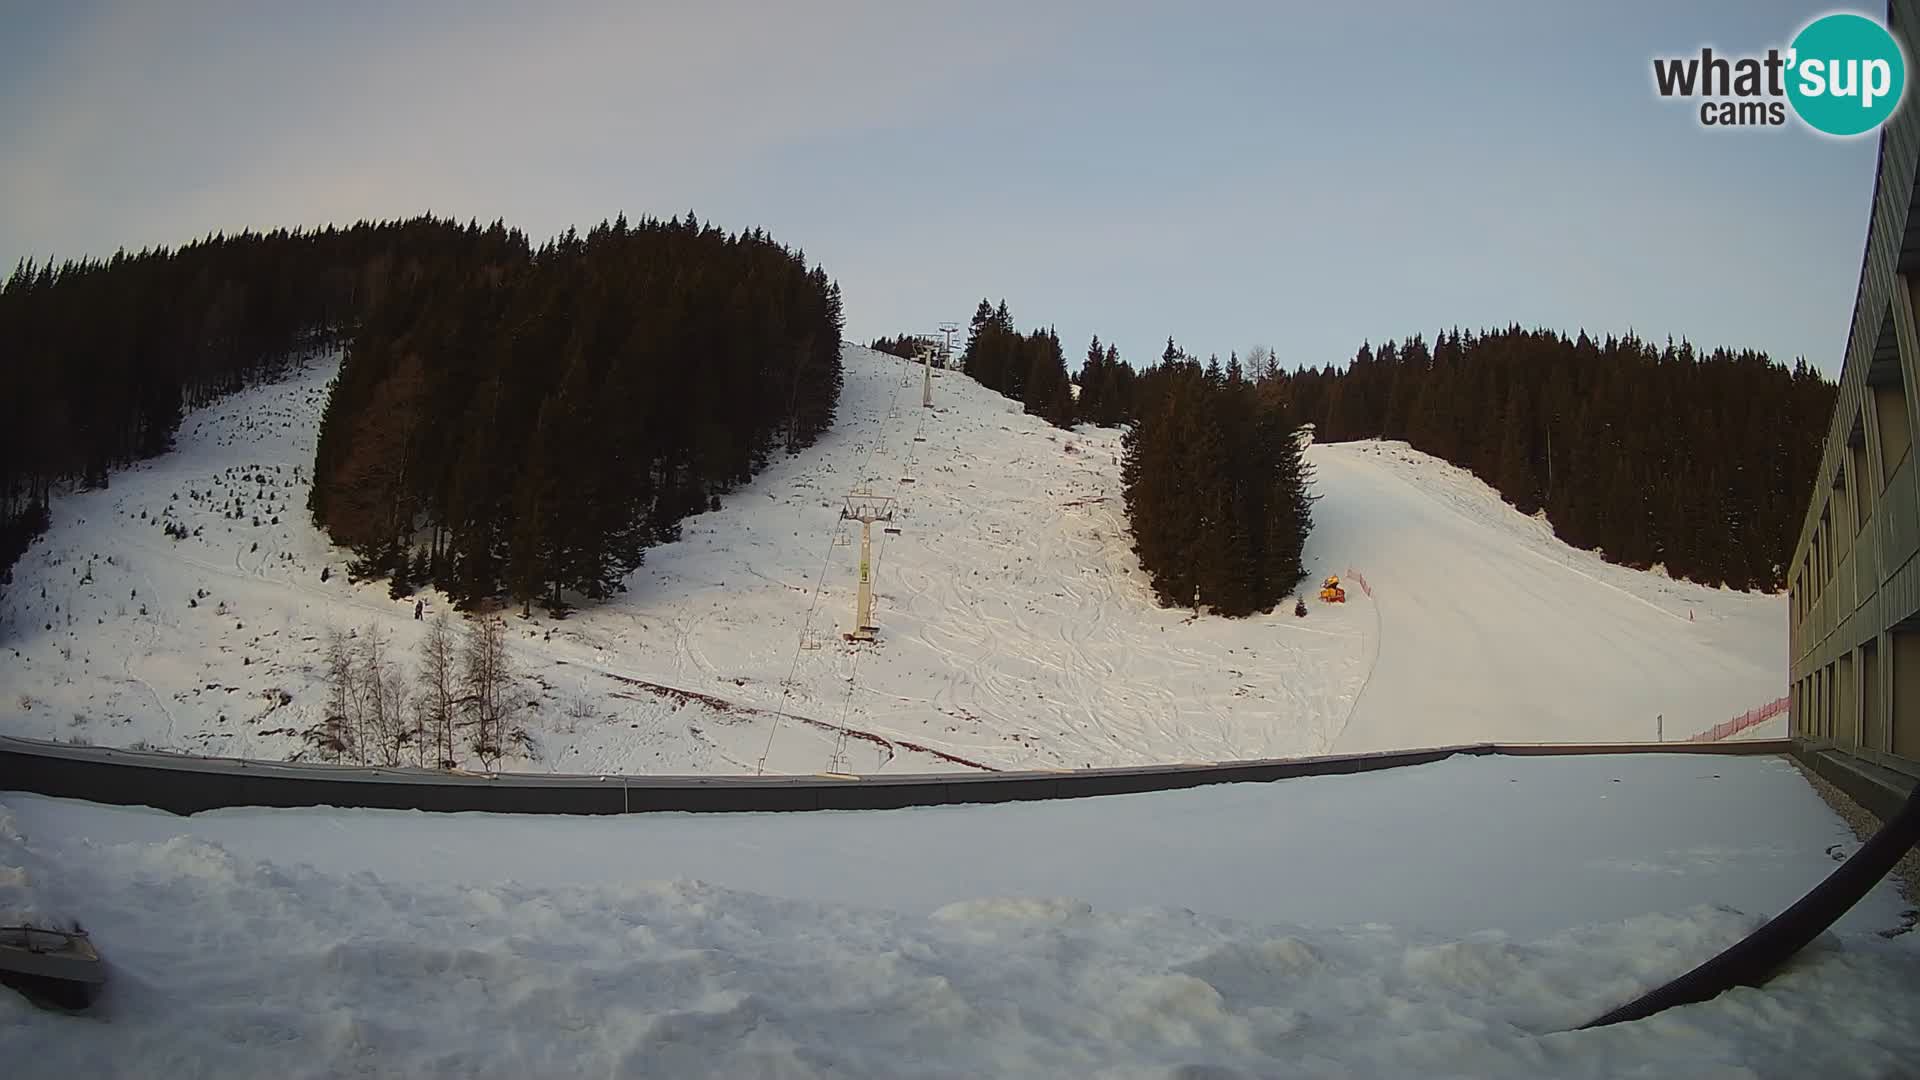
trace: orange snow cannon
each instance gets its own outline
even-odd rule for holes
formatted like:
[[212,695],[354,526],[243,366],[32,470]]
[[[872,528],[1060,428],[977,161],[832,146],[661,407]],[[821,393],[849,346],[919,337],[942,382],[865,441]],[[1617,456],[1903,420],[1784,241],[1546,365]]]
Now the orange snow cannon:
[[1331,575],[1324,581],[1319,596],[1323,602],[1332,603],[1344,603],[1346,598],[1345,590],[1340,585],[1338,575]]

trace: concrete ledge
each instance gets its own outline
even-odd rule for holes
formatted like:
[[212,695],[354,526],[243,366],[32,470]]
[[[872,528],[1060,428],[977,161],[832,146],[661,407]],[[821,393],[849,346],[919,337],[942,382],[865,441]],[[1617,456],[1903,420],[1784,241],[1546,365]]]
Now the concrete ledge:
[[1883,754],[1864,755],[1823,740],[1795,739],[1790,752],[1795,759],[1843,792],[1857,804],[1883,822],[1900,812],[1910,795],[1920,783],[1920,766]]
[[1436,763],[1458,754],[1528,756],[1663,753],[1751,755],[1801,753],[1792,740],[1711,743],[1559,744],[1474,744],[1365,754],[1080,770],[863,776],[577,776],[530,774],[479,775],[414,769],[300,764],[186,756],[0,737],[0,789],[113,804],[149,806],[185,815],[218,808],[332,806],[435,811],[601,815],[652,812],[773,812],[880,809],[1087,797],[1174,790],[1221,783],[1261,783],[1307,776],[1347,775]]

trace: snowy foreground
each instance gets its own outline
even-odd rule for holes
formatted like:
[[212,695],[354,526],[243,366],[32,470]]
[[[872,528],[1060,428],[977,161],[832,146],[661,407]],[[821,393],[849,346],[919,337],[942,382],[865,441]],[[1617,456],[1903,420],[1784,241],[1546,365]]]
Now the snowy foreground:
[[1776,982],[1621,1028],[1567,1032],[1733,943],[1827,874],[1854,842],[1790,766],[1773,759],[1670,757],[1455,760],[1405,771],[1071,802],[838,814],[567,819],[356,811],[224,811],[188,818],[17,795],[0,797],[0,914],[79,917],[115,967],[98,1019],[48,1015],[0,993],[0,1040],[11,1076],[1266,1076],[1897,1076],[1920,1049],[1920,953],[1911,936],[1879,937],[1902,922],[1900,899],[1883,885]]
[[[936,409],[919,408],[919,371],[894,358],[849,345],[839,420],[823,440],[687,523],[682,541],[652,550],[623,596],[565,619],[510,619],[532,754],[508,759],[507,769],[585,773],[857,772],[1089,766],[1256,758],[1480,741],[1640,740],[1684,737],[1779,696],[1785,683],[1786,603],[1621,569],[1566,547],[1467,473],[1393,443],[1313,447],[1318,519],[1308,552],[1313,578],[1357,568],[1373,590],[1350,587],[1351,604],[1231,621],[1156,608],[1129,544],[1120,494],[1118,431],[1057,432],[956,372],[935,376]],[[289,381],[240,394],[188,416],[174,453],[114,475],[110,489],[57,498],[54,529],[23,558],[0,604],[0,731],[46,738],[276,760],[308,752],[299,734],[319,721],[322,640],[329,629],[380,625],[408,655],[424,627],[378,583],[348,584],[343,554],[309,525],[305,510],[316,425],[331,370],[323,361]],[[838,637],[852,622],[859,535],[838,517],[844,495],[857,487],[896,497],[896,534],[875,529],[877,648],[854,653]],[[159,528],[163,518],[190,531],[175,541]]]

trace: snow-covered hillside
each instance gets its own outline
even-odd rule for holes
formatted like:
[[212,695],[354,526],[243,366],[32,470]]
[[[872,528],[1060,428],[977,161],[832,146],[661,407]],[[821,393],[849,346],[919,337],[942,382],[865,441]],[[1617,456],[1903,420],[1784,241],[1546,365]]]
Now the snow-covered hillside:
[[[681,541],[652,550],[622,597],[562,619],[509,620],[533,755],[506,766],[570,772],[915,771],[1220,760],[1477,740],[1650,739],[1658,714],[1679,738],[1778,695],[1784,680],[1784,600],[1704,589],[1613,567],[1563,546],[1468,475],[1392,443],[1314,447],[1320,501],[1308,558],[1315,577],[1356,567],[1373,587],[1344,606],[1230,621],[1155,608],[1126,536],[1115,430],[1056,431],[957,373],[935,375],[935,409],[921,409],[917,368],[851,345],[838,423],[822,441],[686,523]],[[309,525],[304,509],[314,434],[329,367],[319,363],[289,382],[254,389],[189,416],[174,453],[115,475],[110,489],[59,498],[53,530],[22,559],[0,613],[0,731],[44,737],[274,759],[298,754],[321,705],[320,649],[326,630],[380,624],[408,652],[424,626],[379,583],[348,584],[342,554]],[[874,527],[877,646],[856,651],[839,638],[853,623],[859,528],[839,519],[844,496],[856,488],[895,498],[895,521]],[[428,615],[447,606],[427,593]]]

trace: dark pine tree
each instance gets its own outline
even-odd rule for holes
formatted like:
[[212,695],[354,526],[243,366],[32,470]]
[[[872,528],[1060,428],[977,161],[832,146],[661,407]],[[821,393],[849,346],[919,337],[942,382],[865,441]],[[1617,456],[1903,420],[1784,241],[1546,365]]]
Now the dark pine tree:
[[1311,522],[1309,480],[1286,399],[1247,379],[1235,356],[1223,369],[1216,361],[1204,368],[1170,344],[1161,364],[1138,378],[1134,391],[1135,418],[1123,437],[1123,490],[1136,550],[1159,602],[1167,606],[1197,606],[1228,617],[1272,610],[1303,578],[1301,558]]

